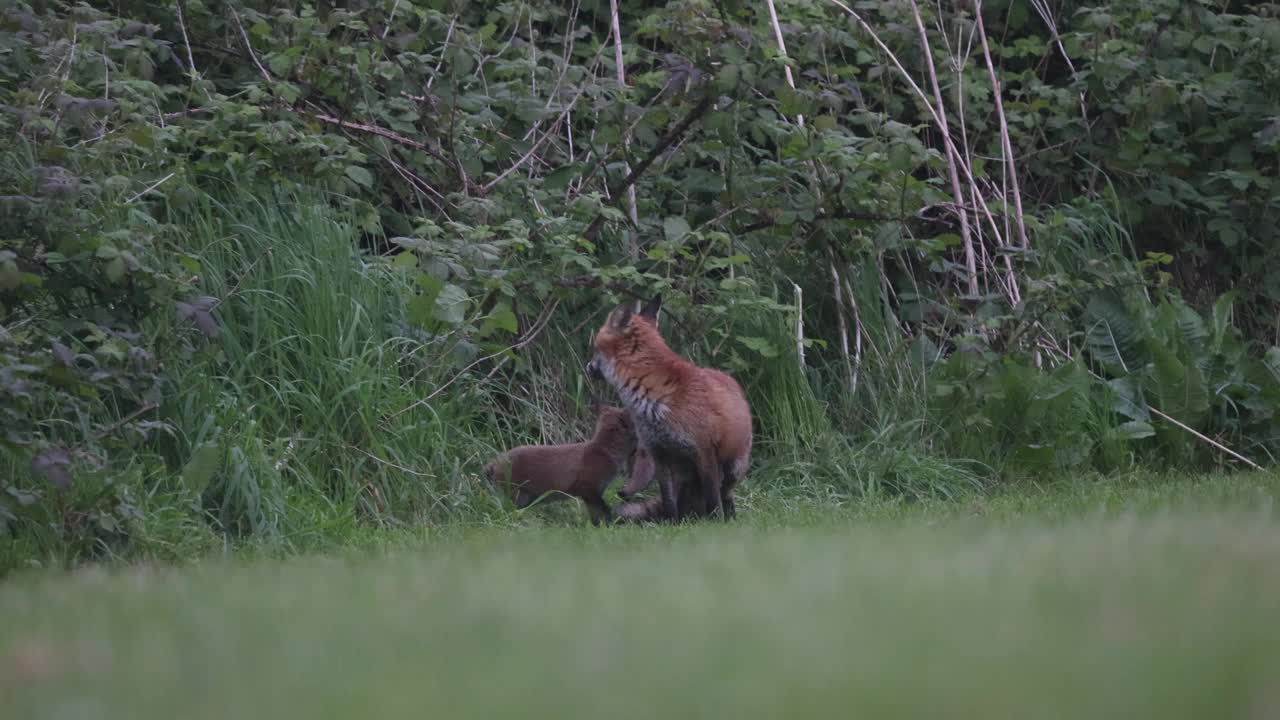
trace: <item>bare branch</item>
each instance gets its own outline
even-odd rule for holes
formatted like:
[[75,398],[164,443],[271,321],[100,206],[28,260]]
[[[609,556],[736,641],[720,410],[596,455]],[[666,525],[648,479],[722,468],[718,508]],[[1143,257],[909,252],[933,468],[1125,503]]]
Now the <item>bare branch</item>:
[[247,51],[266,82],[272,83],[273,79],[271,75],[261,63],[253,49],[252,45],[239,16],[235,9],[231,8],[231,15],[235,22],[243,41]]
[[[652,148],[649,154],[615,187],[609,188],[609,206],[615,206],[622,192],[633,185],[644,171],[648,169],[659,156],[685,134],[711,107],[714,93],[706,92],[696,106]],[[582,236],[589,241],[594,241],[605,221],[604,214],[600,214],[589,224]]]
[[326,123],[379,136],[404,146],[423,151],[440,161],[447,164],[452,164],[440,151],[424,143],[403,136],[390,130],[373,125],[344,120],[322,113],[308,111],[297,108],[293,108],[296,112]]

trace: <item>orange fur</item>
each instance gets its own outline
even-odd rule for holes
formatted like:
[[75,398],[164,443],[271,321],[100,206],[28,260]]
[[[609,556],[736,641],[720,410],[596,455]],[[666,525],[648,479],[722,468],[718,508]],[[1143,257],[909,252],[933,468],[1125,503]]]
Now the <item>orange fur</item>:
[[627,412],[619,408],[605,407],[599,411],[594,436],[586,442],[544,446],[520,446],[500,455],[485,466],[484,473],[489,482],[511,494],[517,507],[526,507],[536,499],[550,493],[550,499],[567,496],[577,497],[586,504],[593,524],[612,519],[611,511],[603,499],[603,491],[635,451],[636,441],[634,426]]
[[[752,419],[744,391],[732,377],[718,370],[698,367],[670,349],[655,326],[661,300],[656,298],[637,314],[627,303],[615,309],[597,333],[594,342],[595,354],[588,366],[588,375],[605,377],[613,386],[632,415],[643,447],[653,456],[653,476],[659,480],[665,515],[673,519],[682,518],[680,485],[688,478],[696,478],[707,516],[719,511],[725,519],[734,515],[733,489],[742,478],[749,464],[752,441]],[[645,484],[635,471],[626,491]]]

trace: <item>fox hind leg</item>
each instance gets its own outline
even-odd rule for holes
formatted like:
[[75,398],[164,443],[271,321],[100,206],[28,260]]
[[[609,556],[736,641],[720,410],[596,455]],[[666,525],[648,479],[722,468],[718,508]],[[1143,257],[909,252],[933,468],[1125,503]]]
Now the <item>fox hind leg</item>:
[[699,452],[698,475],[706,512],[709,517],[719,512],[722,519],[726,519],[722,496],[724,476],[722,467],[715,457],[714,450],[709,448]]
[[738,479],[733,472],[733,463],[729,462],[721,464],[721,470],[723,475],[722,484],[720,490],[720,496],[724,514],[726,520],[736,518],[736,509],[733,495],[733,491]]
[[727,518],[736,518],[736,508],[733,493],[734,489],[745,473],[749,461],[744,458],[736,458],[722,464],[723,480],[721,491],[722,504]]
[[655,476],[658,481],[664,515],[674,522],[679,519],[679,508],[680,474],[675,467],[666,462],[657,461],[655,457],[654,472]]

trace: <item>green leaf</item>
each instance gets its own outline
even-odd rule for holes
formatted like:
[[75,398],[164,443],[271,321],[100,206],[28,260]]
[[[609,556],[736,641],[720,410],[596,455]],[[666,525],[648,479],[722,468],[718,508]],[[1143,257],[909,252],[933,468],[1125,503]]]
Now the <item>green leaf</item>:
[[569,184],[579,171],[578,163],[563,165],[545,176],[543,180],[543,185],[544,189],[552,192],[561,192],[565,190]]
[[1192,308],[1182,301],[1175,298],[1171,303],[1181,335],[1183,341],[1194,347],[1200,345],[1209,338],[1209,331],[1204,322],[1203,318]]
[[1114,379],[1106,383],[1112,394],[1112,410],[1118,414],[1129,419],[1146,421],[1150,419],[1149,408],[1143,399],[1139,379],[1135,376]]
[[121,257],[116,257],[108,262],[105,267],[105,273],[109,281],[113,283],[119,282],[125,274],[126,270],[125,260]]
[[1230,316],[1233,304],[1238,294],[1238,290],[1232,290],[1223,294],[1213,305],[1211,316],[1212,349],[1216,352],[1222,347],[1223,339],[1230,327]]
[[1265,352],[1262,363],[1263,365],[1272,376],[1277,383],[1280,383],[1280,347],[1271,347]]
[[436,296],[444,286],[444,282],[430,273],[424,272],[419,274],[415,279],[415,284],[424,291],[424,294],[430,297],[433,302]]
[[452,63],[455,77],[462,78],[469,78],[476,66],[471,54],[459,46],[454,52],[452,56]]
[[1153,359],[1150,373],[1146,379],[1145,386],[1155,401],[1155,406],[1165,413],[1194,428],[1199,428],[1209,409],[1209,393],[1201,371],[1194,363],[1183,362],[1165,345],[1153,342],[1148,345]]
[[365,188],[371,187],[373,183],[373,178],[370,172],[361,166],[351,165],[345,169],[346,176],[359,185]]
[[891,170],[899,172],[903,172],[910,171],[915,165],[914,158],[914,154],[911,146],[903,141],[892,145],[889,150],[888,157],[888,165]]
[[216,443],[206,442],[195,449],[181,472],[181,481],[185,488],[193,494],[199,494],[207,487],[212,478],[221,468],[224,457],[220,447]]
[[437,295],[435,305],[435,318],[443,322],[453,325],[459,325],[464,321],[470,299],[465,290],[453,284],[445,284]]
[[778,356],[778,351],[769,340],[759,337],[739,336],[735,339],[741,344],[762,356],[768,358],[773,358]]
[[735,64],[727,64],[722,67],[715,80],[717,91],[722,94],[728,95],[733,93],[737,86],[739,78],[739,67]]
[[434,325],[434,305],[435,299],[434,295],[416,295],[408,302],[406,308],[406,314],[410,322],[419,327],[429,329]]
[[508,334],[515,334],[518,330],[518,321],[510,306],[505,303],[500,303],[495,308],[484,320],[478,331],[479,337],[489,337],[496,331],[500,330]]
[[286,53],[273,53],[267,56],[267,64],[272,74],[278,78],[286,77],[293,66],[293,60],[291,56]]
[[513,334],[518,331],[518,323],[517,318],[511,308],[504,304],[498,306],[490,316],[490,318],[497,327]]
[[786,116],[791,117],[803,114],[810,114],[811,104],[806,97],[799,92],[787,86],[783,86],[777,90],[777,98],[779,102],[779,112]]
[[14,260],[8,259],[0,259],[0,290],[8,291],[18,288],[22,281],[22,274]]
[[664,236],[668,242],[677,242],[690,232],[691,229],[689,224],[683,217],[677,216],[670,216],[664,219],[663,224]]
[[1125,440],[1136,440],[1154,436],[1156,431],[1153,426],[1148,422],[1140,420],[1133,420],[1117,426],[1114,430],[1116,436]]
[[1137,320],[1117,292],[1108,290],[1094,295],[1086,307],[1086,318],[1087,326],[1085,342],[1090,355],[1110,373],[1119,376],[1135,371],[1144,364],[1142,349],[1143,334]]

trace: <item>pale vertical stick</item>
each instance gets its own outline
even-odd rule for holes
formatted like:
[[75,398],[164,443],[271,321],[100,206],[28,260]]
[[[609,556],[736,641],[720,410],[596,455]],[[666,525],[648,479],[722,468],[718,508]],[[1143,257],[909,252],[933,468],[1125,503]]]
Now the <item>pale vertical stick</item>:
[[837,316],[841,351],[851,393],[856,387],[856,379],[850,357],[847,323],[845,317],[845,306],[840,277],[833,260],[830,269],[833,285],[833,291],[837,304]]
[[[781,56],[785,59],[788,57],[785,44],[774,2],[774,0],[766,0],[771,22],[775,37]],[[790,88],[794,90],[796,87],[791,69],[789,64],[784,64],[784,72],[785,78]],[[797,123],[802,129],[804,126],[804,116],[797,114]]]
[[855,339],[854,344],[854,350],[851,392],[856,393],[862,358],[863,331],[858,304],[847,275],[844,279],[844,289],[848,297],[852,312]]
[[983,52],[992,85],[995,107],[999,121],[1003,152],[1015,205],[1015,220],[1019,235],[1020,248],[1024,250],[1028,248],[1020,189],[1015,162],[1011,146],[1010,136],[1002,101],[1002,87],[995,70],[983,21],[981,0],[978,0],[975,7],[975,15],[978,33],[982,42]]
[[[624,58],[618,6],[618,0],[610,0],[611,10],[611,27],[614,43],[616,79],[621,93],[626,87]],[[634,183],[627,188],[627,199],[628,211],[633,227],[638,226],[638,214],[636,189]],[[638,245],[635,239],[628,241],[628,254],[633,262],[638,259]],[[624,147],[624,155],[629,154],[631,134],[629,126],[624,131],[622,140]],[[623,175],[630,175],[631,167],[624,161]]]
[[[957,214],[960,222],[962,245],[964,252],[969,295],[976,298],[980,293],[978,285],[976,261],[968,215],[960,182],[955,156],[950,151],[947,155],[947,166]],[[923,52],[936,104],[936,120],[946,143],[951,143],[943,96],[941,92],[926,31],[916,1],[911,0],[911,4],[921,42]]]
[[799,364],[802,370],[805,366],[804,339],[802,288],[793,281],[794,297],[796,308],[795,335]]

